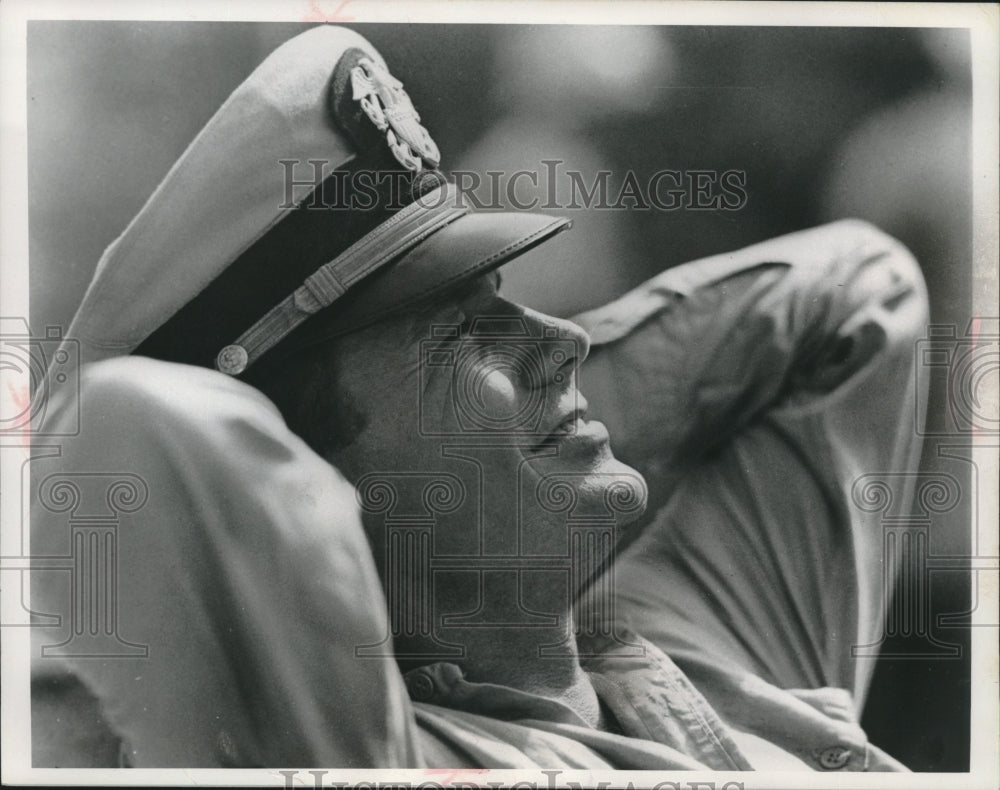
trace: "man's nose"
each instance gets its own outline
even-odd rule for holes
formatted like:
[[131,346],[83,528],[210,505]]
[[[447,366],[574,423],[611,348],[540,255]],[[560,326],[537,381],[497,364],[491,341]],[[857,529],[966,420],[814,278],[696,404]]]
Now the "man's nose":
[[560,371],[568,370],[575,372],[588,355],[590,348],[590,338],[588,333],[580,326],[568,320],[559,318],[525,308],[523,318],[529,330],[530,335],[539,343],[546,366],[545,371],[547,380],[552,381]]

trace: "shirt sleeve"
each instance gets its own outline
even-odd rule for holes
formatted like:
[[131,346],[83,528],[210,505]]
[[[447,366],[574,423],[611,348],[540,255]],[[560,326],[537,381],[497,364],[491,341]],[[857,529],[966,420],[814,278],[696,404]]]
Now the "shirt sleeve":
[[59,457],[33,463],[33,556],[63,557],[63,569],[33,572],[35,609],[61,617],[60,628],[40,629],[40,664],[63,662],[95,692],[112,727],[123,737],[128,762],[137,767],[211,767],[301,765],[356,767],[417,765],[413,715],[400,677],[392,659],[359,659],[355,647],[380,641],[387,632],[384,597],[362,527],[353,487],[287,429],[275,407],[254,389],[214,372],[138,358],[124,358],[93,364],[82,376],[80,435],[66,441]]
[[[650,490],[650,516],[612,567],[621,618],[671,656],[730,724],[781,746],[823,771],[900,767],[868,744],[857,722],[874,665],[854,657],[853,647],[878,643],[895,562],[878,514],[854,496],[859,482],[882,475],[899,483],[899,502],[909,499],[918,462],[925,383],[913,352],[927,321],[927,298],[919,267],[900,244],[868,224],[847,220],[669,270],[611,305],[581,317],[596,343],[580,378],[595,415],[608,423],[615,453],[645,474]],[[840,689],[846,697],[845,714],[835,716],[807,702]]]
[[[912,371],[913,333],[926,322],[927,298],[919,268],[905,247],[873,226],[858,220],[844,220],[669,269],[610,304],[573,318],[591,334],[592,349],[579,378],[594,414],[608,425],[616,455],[657,478],[661,501],[693,462],[717,448],[766,411],[783,407],[821,407],[825,395],[858,387],[862,378],[875,377],[892,403],[875,402],[854,415],[870,417],[851,440],[868,447],[885,448],[896,446],[887,436],[896,426],[872,424],[886,410],[896,410],[908,382],[899,377]],[[897,361],[887,370],[876,369],[889,357]]]

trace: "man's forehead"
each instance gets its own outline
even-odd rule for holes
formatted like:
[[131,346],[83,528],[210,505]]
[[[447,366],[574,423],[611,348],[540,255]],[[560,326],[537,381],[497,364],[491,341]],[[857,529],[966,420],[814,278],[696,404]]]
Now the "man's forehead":
[[498,270],[493,270],[473,277],[444,292],[432,303],[428,305],[418,313],[425,315],[431,315],[473,303],[477,300],[490,298],[495,296],[500,292],[502,277]]
[[382,322],[383,326],[398,325],[401,320],[405,326],[406,342],[417,342],[431,338],[434,334],[436,323],[449,326],[466,321],[472,312],[488,311],[491,307],[496,308],[496,299],[502,283],[502,277],[498,271],[494,270],[471,278],[440,295],[434,300],[395,318],[390,317]]
[[457,293],[458,298],[465,298],[482,294],[494,294],[499,293],[502,282],[502,276],[499,270],[494,270],[473,278],[462,287]]

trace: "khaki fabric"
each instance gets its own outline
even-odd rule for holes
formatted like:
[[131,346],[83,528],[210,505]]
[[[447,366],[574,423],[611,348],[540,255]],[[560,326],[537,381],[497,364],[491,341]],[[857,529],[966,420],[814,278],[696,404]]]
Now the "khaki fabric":
[[[149,655],[67,658],[51,646],[70,642],[73,572],[50,570],[33,573],[32,602],[37,613],[62,616],[61,624],[37,629],[37,677],[73,672],[100,702],[109,728],[121,738],[124,764],[139,766],[523,766],[564,767],[865,770],[903,767],[871,745],[857,724],[872,666],[851,658],[850,645],[874,641],[881,624],[881,529],[874,515],[853,504],[851,487],[863,474],[913,471],[919,448],[912,428],[920,384],[913,371],[913,343],[926,323],[926,296],[917,266],[897,243],[864,223],[845,221],[668,271],[609,306],[579,318],[595,339],[580,380],[594,415],[608,424],[616,452],[646,474],[655,508],[643,530],[630,538],[614,569],[622,622],[650,647],[643,662],[617,661],[612,649],[586,668],[622,732],[601,733],[554,711],[550,700],[518,701],[511,714],[511,689],[481,693],[439,665],[435,699],[410,701],[403,678],[390,659],[358,659],[353,646],[376,643],[387,633],[385,602],[349,484],[285,428],[276,409],[256,390],[212,371],[129,356],[89,365],[82,376],[81,435],[65,442],[62,453],[32,460],[32,556],[70,557],[72,535],[95,511],[57,506],[43,488],[52,475],[70,476],[82,490],[97,477],[136,476],[148,489],[148,500],[118,520],[115,639],[126,654],[141,644]],[[59,754],[59,745],[36,738],[35,756]],[[49,420],[71,420],[70,405],[52,405]],[[457,704],[475,690],[479,701],[472,711]]]

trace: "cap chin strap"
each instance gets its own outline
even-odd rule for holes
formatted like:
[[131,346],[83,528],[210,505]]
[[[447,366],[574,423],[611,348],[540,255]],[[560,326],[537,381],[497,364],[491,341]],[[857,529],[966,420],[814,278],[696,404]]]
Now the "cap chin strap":
[[412,248],[433,233],[468,213],[470,207],[458,204],[458,192],[452,184],[448,183],[425,194],[395,214],[307,278],[303,284],[259,320],[231,344],[224,347],[216,356],[215,365],[219,371],[234,376],[240,374],[312,315],[333,303],[351,287]]

